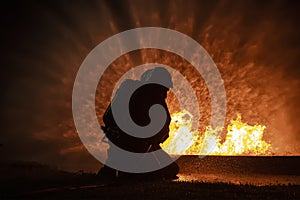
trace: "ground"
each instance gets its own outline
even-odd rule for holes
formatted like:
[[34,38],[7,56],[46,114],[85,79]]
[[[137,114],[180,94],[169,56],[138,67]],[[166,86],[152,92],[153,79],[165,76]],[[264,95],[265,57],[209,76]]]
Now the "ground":
[[22,162],[6,164],[1,163],[1,180],[0,199],[16,198],[35,199],[300,199],[300,178],[298,170],[299,164],[299,157],[252,158],[250,157],[209,157],[201,159],[194,156],[186,156],[181,158],[177,161],[181,169],[178,180],[122,180],[118,179],[114,180],[102,180],[93,173],[87,173],[81,172],[75,173],[65,172],[47,167],[49,166],[34,163]]

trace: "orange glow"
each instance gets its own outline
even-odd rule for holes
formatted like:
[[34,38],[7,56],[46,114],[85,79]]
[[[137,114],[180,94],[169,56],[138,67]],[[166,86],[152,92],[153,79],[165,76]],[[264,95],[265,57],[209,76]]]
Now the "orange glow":
[[264,131],[266,127],[262,125],[256,125],[252,126],[242,122],[240,114],[228,125],[226,137],[224,142],[221,142],[221,138],[219,134],[222,128],[213,129],[210,127],[206,127],[206,131],[202,134],[195,130],[191,130],[192,124],[192,115],[188,111],[184,110],[183,111],[172,114],[172,120],[170,126],[170,136],[161,146],[164,150],[170,154],[202,155],[266,155],[270,154],[271,145],[262,139]]

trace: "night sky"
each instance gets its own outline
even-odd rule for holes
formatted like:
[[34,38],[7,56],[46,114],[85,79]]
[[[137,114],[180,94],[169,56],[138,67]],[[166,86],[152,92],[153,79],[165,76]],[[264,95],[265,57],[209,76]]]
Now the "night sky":
[[[196,40],[206,49],[217,65],[223,78],[227,95],[227,123],[239,112],[245,121],[251,124],[262,124],[267,126],[266,138],[274,147],[273,151],[275,155],[300,155],[300,128],[299,124],[300,114],[300,69],[299,65],[300,51],[300,5],[298,1],[188,1],[38,1],[27,1],[9,1],[1,5],[1,116],[0,155],[2,161],[15,160],[36,161],[69,170],[77,170],[81,169],[95,171],[100,165],[98,161],[92,157],[82,145],[75,128],[72,116],[72,90],[77,71],[84,59],[93,48],[106,39],[119,32],[138,27],[155,26],[173,29],[186,34]],[[101,116],[111,97],[113,86],[121,75],[136,64],[142,64],[146,56],[160,55],[161,62],[172,55],[149,51],[148,53],[138,52],[130,54],[131,66],[125,65],[126,59],[121,58],[112,65],[99,85],[106,88],[104,93],[100,93],[96,99],[97,112],[101,124]],[[190,78],[199,98],[205,98],[207,92],[199,79]],[[206,122],[209,115],[209,103],[202,101],[200,106],[204,111],[202,122]],[[189,66],[173,65],[187,76],[193,74]]]

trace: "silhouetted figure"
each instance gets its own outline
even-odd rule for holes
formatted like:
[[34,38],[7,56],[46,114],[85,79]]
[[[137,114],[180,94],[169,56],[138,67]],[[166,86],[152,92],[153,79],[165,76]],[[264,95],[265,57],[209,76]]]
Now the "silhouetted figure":
[[[110,145],[110,142],[123,149],[131,152],[142,153],[151,152],[162,148],[158,145],[164,142],[169,136],[169,126],[171,119],[165,99],[169,90],[173,85],[171,77],[168,71],[162,67],[158,67],[147,71],[141,76],[141,80],[125,80],[118,89],[114,98],[110,105],[108,107],[103,117],[103,121],[106,127],[102,127],[108,140]],[[130,98],[129,105],[129,110],[130,116],[135,123],[140,126],[145,126],[150,123],[149,110],[152,105],[157,104],[161,105],[165,110],[167,114],[167,118],[162,129],[156,134],[150,137],[144,138],[139,138],[126,134],[117,124],[113,116],[111,107],[115,105],[121,107],[120,116],[123,112],[122,109],[128,109],[128,106],[120,106],[124,102],[122,102],[128,93],[132,88],[139,88],[135,90]],[[156,171],[142,174],[132,174],[119,171],[118,174],[119,177],[124,177],[163,178],[175,178],[179,170],[177,163],[173,163],[168,166]],[[105,165],[98,173],[101,176],[111,178],[116,177],[116,170],[113,169]],[[108,151],[108,161],[113,158],[111,147]],[[162,85],[156,83],[162,83]]]

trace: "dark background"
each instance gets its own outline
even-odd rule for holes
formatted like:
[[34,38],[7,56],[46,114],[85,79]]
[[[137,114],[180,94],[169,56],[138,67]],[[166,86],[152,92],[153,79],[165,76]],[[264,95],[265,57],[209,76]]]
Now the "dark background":
[[[298,124],[300,115],[299,103],[300,99],[299,85],[300,79],[299,55],[300,45],[300,6],[298,1],[135,1],[29,1],[9,1],[1,4],[1,80],[1,121],[0,150],[1,160],[33,160],[71,170],[96,170],[100,164],[83,147],[77,135],[72,118],[71,101],[73,83],[79,66],[90,51],[98,44],[116,33],[137,27],[156,26],[174,29],[184,33],[195,39],[205,48],[215,61],[223,77],[227,94],[227,122],[240,112],[247,123],[267,125],[266,139],[271,142],[275,155],[300,155],[300,129]],[[101,109],[103,110],[108,103],[106,98]]]

